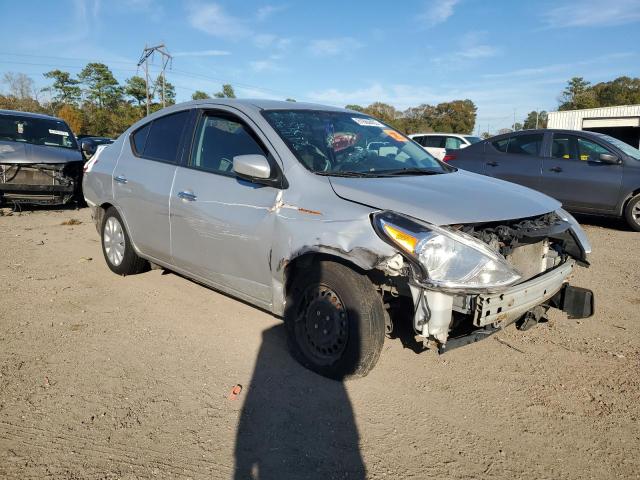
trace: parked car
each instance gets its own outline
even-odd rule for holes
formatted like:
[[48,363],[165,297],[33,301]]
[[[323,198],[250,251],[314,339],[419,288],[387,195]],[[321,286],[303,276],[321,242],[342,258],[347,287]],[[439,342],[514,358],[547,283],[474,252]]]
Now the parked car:
[[484,338],[514,321],[523,329],[536,323],[550,307],[560,308],[576,319],[592,315],[593,293],[566,283],[576,264],[588,265],[589,242],[579,224],[552,199],[530,189],[460,170],[438,161],[398,131],[366,115],[343,109],[291,102],[214,99],[173,105],[137,122],[87,164],[83,190],[100,234],[105,261],[112,271],[123,276],[142,272],[151,265],[159,265],[283,317],[292,353],[306,367],[334,379],[367,374],[377,362],[385,336],[401,322],[409,322],[415,332],[444,351]]
[[5,110],[0,110],[0,202],[3,198],[14,202],[31,203],[64,204],[76,199],[82,199],[80,188],[84,159],[72,132],[64,121],[58,118],[39,114]]
[[448,151],[445,160],[456,167],[513,182],[538,190],[559,200],[569,212],[621,217],[636,231],[640,231],[640,150],[612,137],[600,133],[566,130],[526,130],[490,138],[463,150]]
[[447,149],[458,149],[465,148],[475,143],[482,141],[480,137],[469,135],[442,133],[420,133],[408,135],[410,138],[418,143],[433,156],[441,161],[444,157]]

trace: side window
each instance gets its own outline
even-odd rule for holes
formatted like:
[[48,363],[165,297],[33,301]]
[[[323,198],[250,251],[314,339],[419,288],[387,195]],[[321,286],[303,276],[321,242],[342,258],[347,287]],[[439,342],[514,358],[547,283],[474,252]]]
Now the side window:
[[444,144],[445,138],[441,136],[427,136],[426,138],[426,142],[424,145],[427,147],[440,148],[444,148]]
[[553,134],[552,151],[552,157],[555,158],[570,159],[574,160],[577,158],[576,147],[576,137],[572,135],[558,134]]
[[177,157],[179,145],[183,130],[189,114],[188,109],[174,114],[170,114],[156,119],[151,123],[151,127],[146,141],[142,156],[147,158],[174,163],[178,161]]
[[511,137],[508,145],[507,152],[511,154],[520,154],[538,156],[541,148],[543,136],[542,134],[533,134],[531,135],[519,135]]
[[132,138],[134,150],[134,154],[135,153],[139,155],[142,155],[151,125],[151,122],[145,125],[137,130],[132,134]]
[[450,149],[459,149],[461,144],[463,143],[462,140],[456,137],[446,137],[446,139],[445,148]]
[[586,139],[578,137],[578,146],[579,156],[580,160],[585,161],[599,162],[601,160],[599,158],[600,154],[610,154],[612,153],[605,148],[596,143]]
[[233,157],[238,155],[255,154],[265,155],[266,153],[252,133],[243,123],[229,116],[221,114],[207,114],[200,119],[192,149],[190,166],[195,168],[226,175],[233,175]]
[[506,153],[510,138],[503,138],[505,139],[498,140],[491,142],[492,146],[497,150],[502,153]]
[[419,144],[424,146],[425,138],[424,136],[416,136],[418,137],[413,137],[413,140]]

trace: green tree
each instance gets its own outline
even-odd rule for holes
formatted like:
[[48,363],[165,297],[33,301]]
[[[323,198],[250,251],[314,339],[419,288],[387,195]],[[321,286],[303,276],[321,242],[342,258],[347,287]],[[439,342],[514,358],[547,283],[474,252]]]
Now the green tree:
[[166,80],[166,77],[164,80],[164,86],[162,76],[159,76],[156,80],[154,87],[154,90],[159,98],[159,104],[162,105],[164,99],[164,104],[167,106],[175,104],[176,97],[175,86]]
[[292,98],[287,98],[286,101],[291,102],[296,102],[296,100]]
[[214,97],[219,98],[236,98],[236,96],[233,88],[232,85],[228,84],[224,84],[221,91],[214,94]]
[[102,63],[88,63],[78,76],[78,80],[86,86],[87,99],[95,104],[100,108],[115,106],[122,98],[122,89],[110,70],[108,66]]
[[516,122],[513,126],[513,130],[515,131],[519,131],[523,129],[523,124],[519,122]]
[[348,109],[360,112],[365,112],[365,107],[355,104],[350,104],[345,106],[345,109]]
[[145,79],[139,76],[133,76],[125,81],[124,94],[130,97],[137,102],[138,106],[141,107],[146,103],[147,92],[146,89],[146,83]]
[[202,100],[211,98],[206,92],[198,90],[197,90],[191,95],[192,100]]
[[527,116],[523,123],[523,128],[525,129],[546,128],[547,124],[547,118],[548,116],[546,111],[530,111]]
[[566,110],[592,108],[597,106],[597,102],[592,88],[590,88],[590,82],[585,81],[583,77],[574,77],[567,82],[567,85],[561,94],[559,110]]
[[44,73],[45,78],[53,80],[53,84],[45,89],[53,94],[52,99],[55,102],[75,105],[80,101],[81,91],[78,80],[72,77],[70,73],[57,69]]
[[433,130],[439,132],[468,134],[472,133],[475,126],[477,108],[471,100],[467,99],[463,100],[456,100],[449,102],[444,102],[437,105],[433,111],[427,111],[425,116],[427,121]]
[[385,123],[392,124],[399,116],[399,112],[392,106],[388,104],[381,102],[375,102],[365,108],[365,113],[374,117],[380,120]]
[[491,137],[492,136],[490,132],[484,132],[480,135],[482,139],[487,139]]

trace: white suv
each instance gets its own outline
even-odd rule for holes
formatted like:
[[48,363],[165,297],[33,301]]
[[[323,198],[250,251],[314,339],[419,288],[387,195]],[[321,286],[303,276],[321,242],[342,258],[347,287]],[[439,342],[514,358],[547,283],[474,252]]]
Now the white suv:
[[481,141],[481,138],[474,136],[460,134],[440,133],[416,133],[408,136],[418,143],[433,156],[442,161],[446,153],[446,149],[457,149],[464,148],[470,145]]

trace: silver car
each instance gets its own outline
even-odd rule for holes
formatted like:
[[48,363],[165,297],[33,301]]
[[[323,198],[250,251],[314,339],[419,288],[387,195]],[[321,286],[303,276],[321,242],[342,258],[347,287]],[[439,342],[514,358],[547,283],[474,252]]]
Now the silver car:
[[159,265],[283,317],[292,353],[304,366],[333,379],[366,375],[377,363],[385,337],[408,325],[427,345],[442,352],[487,337],[514,321],[522,330],[538,323],[550,307],[562,309],[575,319],[593,315],[593,292],[568,285],[567,280],[576,264],[588,266],[589,243],[580,225],[551,198],[521,186],[459,170],[437,160],[403,134],[366,115],[344,109],[292,102],[214,99],[171,106],[139,121],[87,164],[83,187],[101,237],[105,261],[113,272],[123,275],[139,273]]

